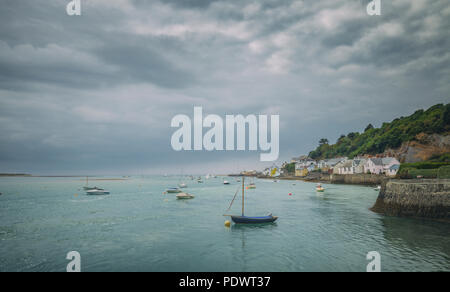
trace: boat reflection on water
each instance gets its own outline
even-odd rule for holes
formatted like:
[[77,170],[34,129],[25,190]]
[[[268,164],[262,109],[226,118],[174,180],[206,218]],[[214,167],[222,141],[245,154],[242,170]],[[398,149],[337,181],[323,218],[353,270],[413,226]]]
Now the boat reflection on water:
[[235,224],[231,225],[230,230],[253,230],[264,229],[269,230],[277,226],[277,222],[269,222],[265,223],[249,224]]

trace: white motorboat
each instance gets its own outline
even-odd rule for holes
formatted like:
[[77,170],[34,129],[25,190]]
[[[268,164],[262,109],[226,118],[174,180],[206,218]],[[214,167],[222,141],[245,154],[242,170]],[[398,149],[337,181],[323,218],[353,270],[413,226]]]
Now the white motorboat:
[[94,190],[90,190],[86,191],[86,194],[89,195],[109,195],[110,193],[110,192],[103,189],[92,189]]
[[185,193],[180,193],[176,195],[176,198],[179,199],[193,199],[195,196],[191,194]]
[[231,183],[229,181],[225,180],[223,182],[224,185],[228,185]]
[[183,183],[181,183],[177,186],[180,188],[187,188],[187,184]]

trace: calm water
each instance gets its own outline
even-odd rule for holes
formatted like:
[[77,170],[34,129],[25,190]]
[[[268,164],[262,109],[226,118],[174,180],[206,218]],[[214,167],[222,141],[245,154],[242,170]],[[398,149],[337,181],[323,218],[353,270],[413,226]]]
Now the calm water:
[[[284,181],[277,182],[256,180],[257,189],[246,191],[246,215],[262,215],[272,212],[280,217],[276,224],[260,226],[240,226],[224,227],[224,214],[239,184],[232,179],[232,186],[223,186],[221,178],[206,180],[203,185],[189,179],[187,191],[196,195],[196,199],[178,202],[173,194],[163,195],[165,188],[178,185],[179,177],[132,177],[125,181],[96,181],[91,183],[111,190],[111,196],[88,197],[79,189],[86,183],[80,178],[0,178],[0,251],[0,271],[64,271],[68,262],[65,258],[68,251],[80,251],[82,271],[366,271],[366,253],[377,250],[381,255],[382,271],[450,271],[450,225],[445,223],[381,216],[368,210],[375,202],[377,194],[372,188],[346,185],[324,185],[327,190],[324,194],[316,194],[312,183]],[[240,214],[240,201],[239,196],[231,212]]]

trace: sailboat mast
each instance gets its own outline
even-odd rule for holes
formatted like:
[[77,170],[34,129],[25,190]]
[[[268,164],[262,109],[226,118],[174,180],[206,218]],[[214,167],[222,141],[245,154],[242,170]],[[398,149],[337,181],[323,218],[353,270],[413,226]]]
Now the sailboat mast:
[[245,176],[243,176],[242,181],[242,216],[244,216],[244,184]]

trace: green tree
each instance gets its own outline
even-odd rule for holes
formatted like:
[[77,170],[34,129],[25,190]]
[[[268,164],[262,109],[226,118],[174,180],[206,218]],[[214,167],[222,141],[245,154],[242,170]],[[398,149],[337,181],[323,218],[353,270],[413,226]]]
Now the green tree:
[[319,141],[319,145],[324,145],[329,143],[328,139],[324,138],[321,138]]
[[396,148],[401,147],[402,143],[416,139],[417,135],[421,133],[431,134],[436,133],[440,134],[450,131],[450,104],[437,104],[426,110],[418,110],[409,116],[397,118],[390,122],[384,122],[380,128],[376,128],[371,124],[368,125],[363,133],[351,132],[347,136],[341,135],[335,144],[329,146],[328,139],[324,138],[320,139],[318,148],[310,152],[310,157],[314,159],[330,158],[337,156],[347,156],[352,157],[364,154],[376,154],[384,152],[388,148]]
[[367,132],[369,130],[374,128],[375,127],[371,124],[370,124],[365,128],[364,132]]

